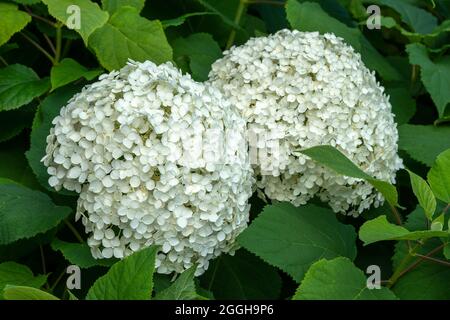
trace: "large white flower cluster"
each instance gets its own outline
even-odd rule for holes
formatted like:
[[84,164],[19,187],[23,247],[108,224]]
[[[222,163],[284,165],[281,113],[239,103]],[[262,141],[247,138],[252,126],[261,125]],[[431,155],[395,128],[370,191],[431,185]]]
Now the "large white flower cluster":
[[252,160],[256,165],[257,184],[269,198],[284,201],[290,201],[295,205],[302,205],[314,196],[328,202],[335,211],[356,215],[372,205],[378,206],[383,200],[382,196],[364,181],[338,175],[299,153],[298,150],[319,145],[331,145],[337,148],[366,172],[379,179],[394,182],[396,172],[403,164],[397,153],[398,133],[388,98],[372,73],[364,66],[358,53],[333,34],[321,35],[317,33],[282,30],[271,36],[250,39],[247,43],[224,53],[224,57],[213,64],[209,77],[211,83],[222,90],[233,105],[237,106],[249,124],[249,130],[260,136],[252,146],[268,156]]
[[245,122],[237,111],[225,100],[217,89],[194,81],[187,75],[183,75],[169,63],[158,66],[148,61],[143,63],[131,62],[121,70],[102,75],[98,81],[87,86],[70,100],[53,122],[54,126],[47,139],[47,154],[43,159],[50,175],[49,184],[58,190],[62,188],[80,193],[77,212],[89,236],[88,243],[95,258],[122,258],[146,246],[156,244],[162,247],[157,259],[157,272],[162,273],[180,272],[198,263],[197,276],[207,269],[209,260],[222,253],[234,250],[234,239],[247,226],[249,209],[248,199],[251,195],[253,180],[245,139]]

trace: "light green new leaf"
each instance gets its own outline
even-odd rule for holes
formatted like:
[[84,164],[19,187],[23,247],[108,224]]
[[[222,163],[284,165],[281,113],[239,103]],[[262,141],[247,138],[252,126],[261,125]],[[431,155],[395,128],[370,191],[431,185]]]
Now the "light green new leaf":
[[[196,33],[184,38],[177,38],[173,43],[174,59],[181,68],[184,65],[181,63],[183,59],[188,59],[191,73],[193,78],[198,81],[204,81],[208,79],[208,74],[211,68],[212,63],[222,56],[221,50],[218,44],[214,40],[210,34],[204,33]],[[190,70],[182,70],[187,72]]]
[[409,174],[412,187],[414,193],[425,212],[427,218],[431,221],[434,213],[436,209],[436,199],[430,187],[426,181],[422,178],[411,171],[407,170]]
[[448,242],[444,248],[443,253],[446,259],[450,260],[450,241],[449,244]]
[[426,239],[436,237],[448,237],[449,235],[447,232],[441,231],[424,230],[420,231],[410,231],[403,227],[398,225],[391,224],[386,218],[386,216],[381,216],[371,220],[365,222],[361,227],[359,231],[359,238],[363,241],[365,245],[381,241],[392,240],[413,240]]
[[425,164],[430,167],[433,165],[437,156],[450,147],[450,127],[440,126],[438,127],[430,125],[426,126],[422,125],[415,125],[407,124],[399,127],[399,148],[405,151],[415,160]]
[[27,266],[19,264],[15,262],[5,262],[0,264],[0,300],[3,299],[3,290],[6,285],[24,285],[39,288],[45,284],[47,278],[48,277],[44,275],[34,276],[31,270]]
[[193,300],[199,297],[196,291],[194,277],[197,266],[193,266],[182,273],[171,285],[171,286],[158,293],[152,300]]
[[327,33],[333,33],[337,36],[341,37],[358,52],[361,54],[361,57],[368,67],[375,70],[386,80],[400,80],[400,75],[395,68],[388,63],[385,59],[371,44],[364,36],[359,29],[349,27],[336,19],[328,15],[321,7],[318,3],[306,2],[299,3],[297,0],[287,0],[286,13],[288,21],[292,27],[301,31],[306,31],[310,32],[317,31],[322,34]]
[[127,6],[135,8],[138,12],[141,12],[145,5],[145,0],[103,0],[101,2],[102,4],[102,8],[110,13],[111,15],[117,11],[122,7]]
[[257,255],[270,264],[278,267],[292,276],[296,282],[300,282],[310,265],[322,258],[332,259],[338,256],[345,256],[353,260],[356,254],[355,234],[353,226],[341,224],[331,210],[311,205],[307,205],[297,208],[288,203],[278,203],[273,205],[266,206],[263,211],[238,238],[238,242],[245,248]]
[[[108,13],[100,9],[99,5],[89,0],[42,0],[48,7],[49,13],[54,17],[65,24],[69,29],[74,28],[74,30],[80,34],[86,46],[91,34],[97,29],[103,26],[108,21],[109,15]],[[79,27],[72,25],[75,21],[79,12]],[[80,12],[69,10],[73,8],[78,8]]]
[[276,268],[267,264],[261,259],[244,249],[239,249],[233,256],[226,254],[222,255],[210,262],[208,270],[200,277],[200,281],[202,288],[206,288],[214,293],[214,298],[221,300],[234,299],[242,300],[269,299],[278,299],[280,294],[282,283],[281,279]]
[[50,82],[48,78],[40,79],[36,73],[31,69],[23,65],[16,64],[0,69],[0,111],[16,109],[31,102],[35,98],[43,94],[50,89]]
[[4,290],[4,296],[6,300],[60,300],[60,299],[46,292],[32,287],[22,286],[15,286],[7,285]]
[[365,180],[374,186],[392,206],[398,206],[398,196],[396,188],[391,184],[387,182],[375,179],[364,172],[359,168],[349,159],[337,149],[328,145],[324,145],[311,148],[299,151],[317,162],[333,170],[339,174],[351,177]]
[[24,12],[18,10],[18,6],[13,4],[7,3],[0,3],[0,47],[4,44],[17,32],[21,31],[31,20],[31,16]]
[[113,259],[96,259],[92,256],[90,248],[87,244],[75,243],[71,243],[55,239],[51,244],[52,249],[56,251],[60,251],[63,255],[70,263],[78,266],[81,268],[89,268],[95,266],[111,266],[117,261]]
[[153,288],[153,275],[155,267],[155,258],[158,248],[153,246],[141,250],[114,264],[106,274],[98,279],[89,290],[86,297],[87,300],[150,300]]
[[58,223],[69,215],[72,210],[68,207],[56,206],[48,196],[42,192],[36,191],[14,184],[0,184],[0,244],[7,244],[23,238],[29,238],[37,234],[42,233],[55,227]]
[[65,58],[58,64],[52,67],[50,79],[51,77],[52,90],[63,86],[70,83],[83,77],[87,80],[91,80],[98,76],[98,75],[102,73],[102,69],[89,70],[80,64],[76,61],[70,58]]
[[[31,145],[30,150],[25,153],[29,164],[41,185],[48,190],[54,192],[55,190],[51,188],[48,183],[49,176],[45,167],[41,160],[46,154],[46,139],[49,134],[53,119],[60,113],[60,110],[74,94],[78,92],[80,87],[67,86],[57,90],[46,98],[39,107],[36,113],[32,128],[31,137]],[[67,194],[71,194],[62,190],[60,193]]]
[[421,44],[414,43],[407,45],[406,51],[408,51],[410,63],[421,67],[421,78],[424,85],[430,94],[432,99],[436,106],[440,116],[444,115],[445,108],[450,101],[450,82],[450,56],[445,57],[435,62],[434,62],[429,58],[426,47]]
[[120,69],[127,63],[128,59],[139,61],[150,60],[157,64],[172,60],[172,49],[168,43],[161,24],[158,20],[150,21],[140,16],[137,10],[131,7],[122,7],[111,17],[107,24],[93,33],[88,44],[94,51],[101,65],[109,71]]
[[[448,204],[450,204],[450,149],[448,149],[440,154],[437,158],[435,163],[432,167],[428,174],[427,178],[432,190],[437,198],[443,201]],[[450,140],[450,136],[446,137]]]
[[339,257],[332,260],[327,260],[323,259],[313,264],[306,274],[304,279],[294,295],[293,300],[396,300],[397,298],[389,289],[382,287],[379,289],[369,289],[367,286],[367,278],[362,271],[355,266],[349,259],[343,257]]

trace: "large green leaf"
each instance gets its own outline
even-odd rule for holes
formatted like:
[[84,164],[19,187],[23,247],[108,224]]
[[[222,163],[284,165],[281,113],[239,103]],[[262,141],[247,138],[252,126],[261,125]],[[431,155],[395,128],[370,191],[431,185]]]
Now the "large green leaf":
[[52,67],[51,72],[51,78],[52,90],[63,86],[70,83],[83,77],[87,80],[91,80],[98,76],[103,71],[100,69],[89,70],[77,62],[77,61],[70,58],[63,59],[59,64]]
[[[450,205],[450,149],[448,149],[440,154],[437,158],[435,163],[432,167],[428,174],[428,180],[433,191],[436,197],[441,200]],[[450,136],[446,138],[450,138]]]
[[[204,33],[194,33],[185,38],[177,38],[173,43],[174,59],[181,68],[180,61],[186,59],[189,63],[190,70],[193,78],[198,81],[204,81],[208,79],[208,74],[211,68],[211,64],[223,55],[218,44],[214,40],[210,34]],[[185,71],[190,71],[188,70],[182,70]]]
[[85,44],[87,45],[90,35],[97,29],[103,26],[108,20],[108,13],[100,9],[100,7],[95,3],[89,0],[41,0],[47,5],[50,14],[57,19],[67,25],[67,23],[73,13],[67,9],[71,6],[77,6],[80,10],[80,29],[75,28],[74,30],[80,34]]
[[233,256],[226,254],[220,256],[210,263],[208,270],[201,278],[202,287],[213,292],[216,299],[240,299],[244,300],[251,299],[275,299],[279,298],[281,287],[281,280],[276,269],[266,263],[254,255],[241,248]]
[[409,272],[399,279],[392,289],[399,298],[405,300],[450,300],[450,292],[449,288],[450,278],[450,267],[427,262],[423,262],[420,266]]
[[423,209],[424,209],[426,215],[429,220],[432,220],[433,215],[436,209],[436,199],[430,187],[426,181],[422,178],[414,173],[408,170],[413,191]]
[[[79,87],[68,86],[57,90],[46,98],[39,107],[36,113],[31,134],[31,143],[30,150],[25,153],[28,160],[29,164],[41,185],[50,191],[54,191],[48,184],[49,175],[48,175],[47,170],[41,160],[46,154],[46,139],[49,134],[53,119],[60,113],[60,110],[66,103],[79,89]],[[63,193],[67,192],[61,191]]]
[[296,0],[288,0],[286,7],[287,18],[292,27],[301,31],[317,31],[321,33],[333,33],[337,36],[341,37],[358,52],[361,54],[362,59],[368,67],[375,70],[386,80],[400,80],[400,75],[371,44],[364,36],[359,29],[349,27],[341,22],[330,16],[323,10],[319,4],[310,2],[306,2],[300,3]]
[[147,300],[151,298],[153,287],[153,274],[155,267],[155,258],[158,248],[153,246],[141,250],[129,256],[113,265],[109,271],[103,276],[98,279],[89,290],[86,297],[87,300]]
[[154,300],[193,300],[199,297],[196,291],[194,277],[197,266],[194,266],[186,270],[167,288],[155,295]]
[[39,233],[42,233],[56,226],[58,223],[69,215],[71,211],[69,207],[56,206],[47,195],[41,192],[32,190],[15,184],[0,184],[0,244],[7,244],[23,238],[29,238]]
[[411,4],[404,2],[406,1],[392,0],[369,0],[370,4],[378,4],[387,6],[392,8],[400,14],[402,21],[408,25],[414,31],[421,34],[428,34],[432,32],[437,26],[437,18],[429,12]]
[[89,45],[94,51],[102,66],[108,70],[120,69],[125,65],[129,58],[138,61],[150,60],[158,64],[168,61],[172,59],[172,49],[168,43],[161,24],[158,20],[151,21],[139,16],[137,9],[130,7],[123,7],[112,15],[108,23],[101,28],[95,31],[90,38]]
[[0,264],[0,301],[3,297],[3,290],[6,285],[24,285],[39,288],[45,284],[47,278],[48,277],[44,275],[34,276],[31,270],[27,266],[19,264],[15,262],[5,262]]
[[102,8],[112,14],[119,10],[121,7],[125,6],[129,6],[135,8],[139,12],[144,8],[145,4],[145,0],[102,0]]
[[361,270],[355,267],[353,263],[347,258],[339,257],[332,260],[327,260],[323,259],[313,264],[306,274],[293,299],[296,300],[394,300],[398,298],[388,289],[383,287],[380,289],[369,289],[367,286],[367,278]]
[[337,149],[328,145],[323,145],[310,148],[305,150],[301,150],[300,152],[308,156],[319,163],[333,170],[339,174],[351,177],[365,180],[374,186],[385,198],[391,205],[396,206],[398,205],[398,196],[396,188],[390,183],[373,178],[364,172],[359,168],[349,159]]
[[7,3],[0,3],[0,17],[1,15],[0,24],[0,47],[4,44],[17,32],[21,31],[31,20],[31,16],[24,12],[18,10],[18,6],[13,4]]
[[389,240],[413,240],[426,239],[434,237],[448,237],[449,235],[446,231],[419,230],[421,231],[410,231],[403,227],[389,223],[385,216],[381,216],[372,220],[365,222],[361,227],[359,231],[359,238],[364,242],[364,246],[375,242]]
[[414,43],[407,45],[406,51],[408,51],[410,63],[421,67],[421,78],[424,85],[430,94],[438,110],[440,116],[444,115],[445,108],[450,101],[450,90],[447,89],[450,87],[450,55],[434,62],[429,58],[426,47],[421,44]]
[[75,243],[70,243],[56,239],[51,243],[51,247],[56,251],[60,251],[63,255],[70,263],[78,266],[81,268],[89,268],[95,266],[110,266],[117,261],[113,259],[97,259],[93,258],[90,248],[87,244]]
[[238,238],[238,242],[247,249],[271,264],[278,267],[292,276],[299,283],[310,265],[322,258],[331,259],[338,256],[344,256],[354,260],[356,253],[355,239],[356,235],[352,226],[342,224],[338,222],[335,215],[331,210],[311,205],[307,205],[297,208],[288,203],[278,203],[274,205],[266,206],[263,211]]
[[31,69],[25,66],[17,64],[14,64],[1,69],[0,70],[0,111],[16,109],[31,102],[35,98],[43,94],[50,89],[50,82],[48,78],[40,79],[36,73]]
[[60,300],[53,295],[41,290],[32,287],[22,286],[17,286],[7,285],[4,290],[4,298],[7,300]]
[[406,151],[414,160],[421,162],[430,167],[432,166],[437,156],[450,147],[450,127],[438,127],[430,125],[426,126],[422,125],[415,125],[407,124],[399,127],[399,148]]

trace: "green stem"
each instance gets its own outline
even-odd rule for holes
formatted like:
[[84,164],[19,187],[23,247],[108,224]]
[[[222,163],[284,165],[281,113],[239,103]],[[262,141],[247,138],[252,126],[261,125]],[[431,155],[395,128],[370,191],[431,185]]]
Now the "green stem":
[[35,41],[29,37],[25,34],[23,33],[19,33],[26,39],[42,53],[54,64],[54,58],[44,49]]
[[84,243],[84,241],[83,239],[76,229],[69,221],[65,220],[64,221],[64,222],[66,225],[71,231],[80,243]]
[[61,54],[61,58],[62,58],[66,57],[70,49],[71,43],[72,45],[72,41],[71,39],[67,39],[65,42],[65,44]]
[[[41,260],[42,268],[44,276],[45,275],[47,274],[46,268],[46,264],[44,252],[43,247],[42,245],[39,245]],[[45,285],[48,290],[49,288],[48,281],[46,281]]]
[[59,63],[61,57],[62,41],[62,25],[60,24],[58,24],[56,28],[56,39],[55,52],[55,56],[54,61],[55,59],[55,64]]
[[6,60],[2,57],[0,55],[0,62],[1,62],[6,66],[8,66],[9,65]]
[[[243,14],[244,14],[245,9],[248,2],[247,0],[240,0],[239,3],[234,20],[235,25],[239,25]],[[230,33],[226,46],[226,49],[230,49],[233,44],[236,36],[236,29],[233,28],[233,29]]]
[[56,54],[56,50],[52,42],[49,37],[45,34],[43,34],[43,35],[49,46],[54,54]]
[[58,277],[50,288],[50,291],[53,292],[53,291],[56,287],[60,281],[66,273],[66,271],[64,268],[63,270],[59,275]]
[[450,262],[449,262],[439,259],[419,254],[416,253],[415,256],[416,256],[423,259],[428,260],[432,262],[434,262],[445,266],[449,266],[450,268]]

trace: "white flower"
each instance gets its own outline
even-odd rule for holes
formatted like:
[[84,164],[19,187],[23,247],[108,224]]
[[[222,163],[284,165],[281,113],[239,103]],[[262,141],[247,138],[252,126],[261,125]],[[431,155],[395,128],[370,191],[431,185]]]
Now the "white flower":
[[157,258],[157,270],[161,273],[180,272],[198,263],[197,276],[207,269],[209,260],[221,254],[235,250],[235,238],[247,226],[249,209],[248,199],[251,195],[253,180],[245,139],[245,121],[216,88],[193,81],[189,75],[183,75],[169,63],[158,66],[150,62],[138,63],[132,61],[119,71],[100,76],[99,81],[87,86],[70,100],[53,121],[54,126],[47,138],[47,155],[42,159],[50,174],[49,184],[57,190],[64,188],[80,193],[77,211],[89,236],[88,243],[95,258],[122,258],[146,246],[160,244],[162,251]]
[[[331,145],[337,148],[366,172],[379,179],[394,182],[396,171],[403,166],[397,154],[398,133],[388,98],[372,73],[363,64],[359,54],[334,35],[283,30],[273,35],[251,39],[244,45],[232,48],[224,53],[224,57],[213,64],[209,82],[222,90],[231,103],[236,106],[247,120],[250,131],[259,137],[250,138],[252,160],[257,178],[257,184],[269,198],[281,201],[290,201],[297,206],[304,204],[314,196],[328,202],[335,211],[357,215],[372,205],[379,206],[384,199],[367,183],[360,180],[341,176],[319,165],[296,151],[318,145]],[[267,157],[260,157],[263,150],[271,151]]]

